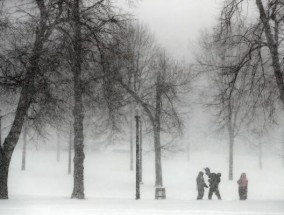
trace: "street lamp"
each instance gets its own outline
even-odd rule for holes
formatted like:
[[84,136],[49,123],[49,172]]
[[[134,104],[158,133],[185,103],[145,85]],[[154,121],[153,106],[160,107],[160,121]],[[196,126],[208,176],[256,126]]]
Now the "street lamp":
[[142,117],[140,117],[140,126],[139,133],[140,137],[139,142],[139,159],[140,157],[139,162],[140,165],[139,170],[139,178],[140,184],[143,184],[142,177]]
[[135,113],[136,129],[136,200],[140,199],[140,161],[139,157],[140,153],[139,146],[139,127],[140,117],[140,113],[138,108],[136,108]]

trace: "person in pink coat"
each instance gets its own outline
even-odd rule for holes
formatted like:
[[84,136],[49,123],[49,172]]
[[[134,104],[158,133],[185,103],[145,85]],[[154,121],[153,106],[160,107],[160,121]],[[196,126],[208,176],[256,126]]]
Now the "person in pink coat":
[[247,178],[246,173],[242,173],[239,180],[237,182],[239,186],[239,194],[240,200],[246,200],[247,198],[248,186],[248,182]]

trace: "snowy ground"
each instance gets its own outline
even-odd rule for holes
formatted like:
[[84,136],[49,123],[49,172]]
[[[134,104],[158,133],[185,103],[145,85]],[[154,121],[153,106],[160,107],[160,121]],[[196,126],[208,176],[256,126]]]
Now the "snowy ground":
[[[184,153],[177,156],[170,156],[163,159],[163,166],[164,184],[166,188],[167,200],[154,200],[154,178],[153,157],[149,153],[144,156],[143,181],[141,188],[141,200],[135,200],[135,174],[129,170],[129,157],[128,153],[108,152],[100,153],[87,151],[85,163],[85,200],[70,200],[72,189],[72,176],[67,174],[67,152],[62,152],[60,162],[56,162],[56,151],[33,150],[28,150],[27,171],[20,171],[21,163],[21,150],[16,151],[13,157],[9,181],[9,200],[0,200],[0,215],[29,214],[29,215],[58,214],[78,215],[83,214],[121,214],[126,215],[134,214],[138,215],[143,214],[152,215],[167,214],[212,215],[210,214],[233,215],[241,214],[248,215],[263,215],[267,214],[276,215],[284,214],[284,170],[278,157],[264,157],[264,170],[258,170],[258,162],[256,157],[236,156],[235,161],[234,181],[227,181],[227,157],[223,155],[213,155],[204,152],[194,153],[188,162]],[[207,190],[203,201],[197,201],[195,179],[198,172],[207,165],[214,171],[222,173],[222,180],[220,186],[222,201],[218,201],[214,195],[212,202],[207,200]],[[247,173],[249,181],[248,201],[239,201],[238,197],[236,180],[243,171]]]

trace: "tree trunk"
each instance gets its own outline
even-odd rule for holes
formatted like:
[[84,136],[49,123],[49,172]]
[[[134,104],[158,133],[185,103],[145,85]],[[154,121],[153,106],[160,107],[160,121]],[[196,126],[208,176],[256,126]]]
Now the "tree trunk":
[[155,169],[156,179],[155,186],[160,187],[164,186],[163,185],[162,170],[161,157],[161,153],[160,136],[160,131],[156,128],[154,128],[154,136],[155,154]]
[[74,120],[74,149],[75,153],[74,160],[74,183],[73,192],[71,198],[84,199],[84,158],[85,160],[84,147],[83,124],[84,116],[82,96],[81,68],[82,60],[82,47],[81,43],[82,39],[81,35],[80,12],[80,0],[73,0],[73,27],[74,31],[73,46],[73,60],[72,71],[74,78],[74,96],[75,104],[73,112]]
[[259,168],[262,169],[262,142],[263,141],[259,140],[259,145],[258,143],[259,149]]
[[0,199],[8,199],[8,172],[9,168],[10,160],[11,159],[7,158],[7,155],[2,154],[0,158]]
[[22,157],[22,163],[21,170],[24,171],[25,171],[26,167],[26,155],[27,139],[27,127],[24,128],[23,137],[23,142]]
[[284,89],[283,74],[281,70],[281,66],[280,64],[278,46],[279,46],[278,41],[278,28],[277,24],[274,28],[275,28],[275,35],[272,34],[271,27],[269,21],[270,18],[269,15],[266,15],[265,10],[263,6],[262,0],[256,0],[256,4],[258,8],[260,16],[261,21],[264,27],[264,30],[266,38],[272,61],[272,65],[274,72],[274,74],[280,95],[280,99],[283,105],[284,103]]
[[233,180],[233,164],[234,158],[233,160],[234,150],[234,136],[232,132],[233,131],[229,131],[229,180]]
[[29,59],[29,65],[30,65],[27,69],[25,80],[21,91],[19,100],[15,115],[15,117],[10,130],[7,136],[4,141],[3,145],[4,146],[0,145],[0,199],[8,199],[8,175],[9,167],[12,155],[18,141],[22,129],[26,114],[29,108],[36,90],[34,86],[34,81],[36,74],[40,73],[38,63],[42,53],[44,41],[45,37],[44,36],[47,28],[46,24],[48,19],[46,8],[43,0],[36,0],[37,5],[40,12],[40,20],[39,25],[36,32],[35,38],[32,55]]
[[156,83],[156,99],[155,114],[154,133],[155,156],[155,163],[156,177],[156,181],[155,185],[158,186],[163,186],[162,171],[161,156],[161,152],[160,133],[161,127],[160,123],[162,103],[162,85],[161,87],[162,81],[162,76],[160,71],[158,71]]
[[58,130],[57,132],[57,162],[61,161],[60,160],[60,134]]
[[26,114],[29,107],[30,102],[31,98],[32,95],[30,90],[30,86],[26,85],[26,88],[23,88],[21,94],[20,98],[13,123],[9,132],[8,136],[5,138],[4,143],[2,146],[0,144],[0,199],[8,199],[8,173],[10,162],[12,155],[17,143],[18,143],[19,138],[23,125]]
[[72,129],[70,128],[69,140],[68,149],[68,174],[71,174],[71,162],[72,148]]
[[190,160],[190,143],[187,139],[186,146],[187,161],[188,160]]
[[282,155],[281,153],[282,157],[282,165],[284,168],[284,140],[282,143]]

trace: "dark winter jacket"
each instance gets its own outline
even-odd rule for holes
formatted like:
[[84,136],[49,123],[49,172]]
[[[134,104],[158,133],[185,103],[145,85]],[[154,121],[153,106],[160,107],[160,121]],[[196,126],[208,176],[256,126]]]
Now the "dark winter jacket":
[[197,185],[197,189],[204,189],[204,187],[208,188],[207,184],[205,182],[203,177],[204,173],[200,171],[197,178],[196,179]]
[[218,188],[219,184],[221,180],[221,173],[215,174],[217,173],[211,173],[208,175],[209,179],[208,182],[209,180],[209,186],[214,189]]

